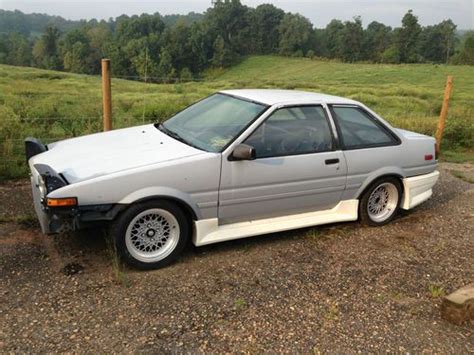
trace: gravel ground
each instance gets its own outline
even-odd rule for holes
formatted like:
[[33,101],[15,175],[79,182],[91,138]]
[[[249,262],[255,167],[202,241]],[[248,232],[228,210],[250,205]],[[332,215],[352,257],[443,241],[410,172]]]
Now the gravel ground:
[[441,319],[439,309],[442,293],[448,293],[474,280],[474,186],[451,175],[448,170],[457,167],[444,166],[432,200],[414,210],[402,213],[392,224],[379,228],[363,227],[357,223],[348,223],[275,234],[198,248],[189,247],[179,262],[165,269],[147,272],[116,268],[101,232],[86,232],[50,237],[41,235],[34,220],[28,217],[32,212],[30,205],[16,202],[30,199],[26,181],[0,185],[0,275],[0,352],[182,352],[378,352],[383,351],[463,353],[474,352],[474,323],[455,326]]

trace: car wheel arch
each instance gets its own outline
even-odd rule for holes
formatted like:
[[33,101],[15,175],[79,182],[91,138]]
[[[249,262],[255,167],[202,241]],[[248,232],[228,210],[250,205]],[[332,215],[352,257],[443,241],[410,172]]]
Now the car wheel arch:
[[136,204],[153,201],[155,200],[160,201],[167,201],[172,203],[179,207],[189,218],[191,223],[194,220],[198,220],[198,216],[195,210],[186,202],[178,198],[173,196],[163,195],[152,195],[154,196],[149,196],[141,198],[131,203],[132,204]]
[[191,217],[191,220],[197,220],[202,219],[201,212],[197,204],[189,194],[169,187],[148,187],[133,192],[121,199],[118,203],[128,205],[139,203],[151,200],[166,200],[176,204]]
[[366,180],[361,186],[358,191],[356,195],[356,199],[360,200],[367,190],[371,187],[374,182],[383,178],[395,178],[399,181],[402,192],[403,195],[404,193],[404,189],[403,180],[404,176],[401,173],[397,172],[390,172],[392,173],[375,174],[377,175],[373,176],[372,175],[368,178]]

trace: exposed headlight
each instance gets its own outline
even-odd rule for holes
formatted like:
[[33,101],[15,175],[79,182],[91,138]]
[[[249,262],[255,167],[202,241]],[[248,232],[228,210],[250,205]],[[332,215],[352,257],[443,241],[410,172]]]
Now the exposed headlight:
[[63,177],[52,169],[52,168],[45,164],[35,164],[34,167],[39,174],[38,181],[38,187],[41,191],[42,197],[44,197],[51,192],[67,185],[67,183]]
[[45,181],[41,175],[38,175],[38,180],[37,185],[40,192],[40,194],[41,198],[42,198],[46,197],[47,193],[47,189]]

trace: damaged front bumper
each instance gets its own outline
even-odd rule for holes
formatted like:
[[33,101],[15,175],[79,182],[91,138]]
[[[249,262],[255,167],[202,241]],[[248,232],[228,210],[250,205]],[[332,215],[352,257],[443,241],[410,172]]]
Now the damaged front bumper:
[[78,211],[76,208],[69,208],[53,209],[46,206],[45,201],[46,196],[45,187],[41,187],[41,178],[40,173],[34,166],[30,166],[31,174],[30,180],[31,184],[34,206],[36,214],[40,223],[42,232],[46,234],[57,233],[70,230],[75,229],[73,223],[74,219],[77,215]]
[[46,165],[36,164],[30,164],[31,176],[30,180],[31,184],[34,206],[41,228],[42,232],[46,234],[53,234],[86,228],[99,225],[102,223],[113,220],[119,212],[126,208],[126,205],[120,204],[110,204],[58,207],[49,207],[46,202],[48,193],[56,190],[68,184],[62,176],[56,173],[53,169]]
[[34,206],[43,234],[54,234],[102,225],[107,222],[112,220],[123,210],[128,206],[121,204],[113,204],[91,205],[71,207],[48,207],[44,204],[44,200],[35,180],[34,174],[32,174],[31,179]]

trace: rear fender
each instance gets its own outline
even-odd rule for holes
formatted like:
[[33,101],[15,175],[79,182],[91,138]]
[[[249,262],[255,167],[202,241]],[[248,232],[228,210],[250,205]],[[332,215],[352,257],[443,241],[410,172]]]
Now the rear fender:
[[402,184],[402,180],[405,174],[401,168],[393,166],[385,167],[379,169],[375,171],[370,174],[359,188],[356,194],[356,199],[360,199],[362,195],[365,191],[373,182],[382,177],[387,176],[392,176],[396,177],[400,179],[400,183]]

